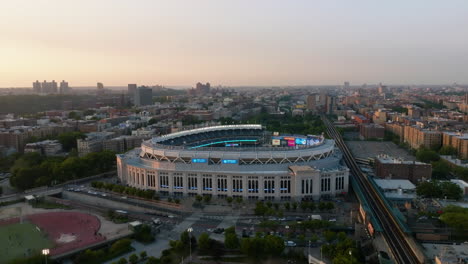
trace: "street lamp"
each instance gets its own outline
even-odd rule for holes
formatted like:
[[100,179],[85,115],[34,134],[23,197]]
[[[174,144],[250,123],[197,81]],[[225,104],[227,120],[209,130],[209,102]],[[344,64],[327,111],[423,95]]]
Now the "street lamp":
[[350,260],[352,263],[352,250],[349,250]]
[[191,245],[191,234],[193,230],[192,226],[191,228],[190,226],[187,230],[187,232],[188,232],[190,236],[189,237],[189,243],[190,247],[189,245],[190,259],[190,263],[192,262],[192,258]]
[[46,256],[45,257],[45,263],[47,264],[47,256],[49,255],[50,251],[49,249],[43,249],[42,251],[42,255]]

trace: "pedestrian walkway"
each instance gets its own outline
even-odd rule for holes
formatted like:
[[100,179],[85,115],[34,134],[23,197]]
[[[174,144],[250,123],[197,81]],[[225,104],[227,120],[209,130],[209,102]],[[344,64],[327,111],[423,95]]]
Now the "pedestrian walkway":
[[[229,215],[225,216],[221,223],[216,227],[219,228],[224,228],[224,229],[228,228],[232,226],[236,226],[236,224],[239,218],[240,212],[241,211],[234,211]],[[219,241],[224,242],[224,236],[223,234],[219,234],[211,233],[210,236],[211,238]]]
[[160,258],[163,250],[168,249],[170,240],[178,240],[182,232],[183,232],[193,225],[196,221],[200,220],[202,213],[200,212],[196,212],[191,215],[178,224],[171,230],[166,229],[161,231],[161,233],[157,234],[155,238],[155,242],[146,245],[135,241],[132,242],[132,246],[136,249],[135,250],[124,255],[109,261],[105,263],[108,264],[114,262],[123,257],[128,260],[128,257],[133,254],[138,254],[143,251],[146,251],[148,256],[152,256],[158,258]]

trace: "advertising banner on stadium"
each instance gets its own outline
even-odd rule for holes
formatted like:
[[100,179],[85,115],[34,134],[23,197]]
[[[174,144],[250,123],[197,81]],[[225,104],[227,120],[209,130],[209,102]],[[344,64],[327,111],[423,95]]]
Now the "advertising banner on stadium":
[[281,144],[281,140],[279,139],[272,139],[272,145],[277,146]]

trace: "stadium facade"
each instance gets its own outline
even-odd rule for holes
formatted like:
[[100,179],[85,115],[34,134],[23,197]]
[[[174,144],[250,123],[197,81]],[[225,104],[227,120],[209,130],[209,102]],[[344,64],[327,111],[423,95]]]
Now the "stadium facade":
[[219,197],[227,196],[266,200],[294,200],[311,199],[316,200],[322,197],[347,193],[349,182],[349,169],[341,163],[341,154],[336,147],[334,141],[320,136],[281,135],[267,131],[260,125],[226,125],[202,128],[178,132],[154,138],[143,142],[141,147],[126,153],[117,155],[118,176],[123,183],[142,189],[152,189],[161,193],[175,196],[190,195],[211,195]]

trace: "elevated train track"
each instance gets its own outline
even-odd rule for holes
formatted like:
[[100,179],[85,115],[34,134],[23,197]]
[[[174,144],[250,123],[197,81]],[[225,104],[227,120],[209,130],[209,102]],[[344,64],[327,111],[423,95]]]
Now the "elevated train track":
[[329,120],[325,116],[321,116],[327,128],[328,135],[334,139],[337,145],[343,153],[344,160],[350,169],[352,176],[361,189],[370,208],[373,212],[376,219],[382,227],[384,237],[388,244],[396,262],[401,264],[424,263],[424,258],[413,241],[403,230],[398,221],[392,213],[390,208],[388,208],[382,198],[362,172],[356,162],[349,149],[344,142],[340,134]]

